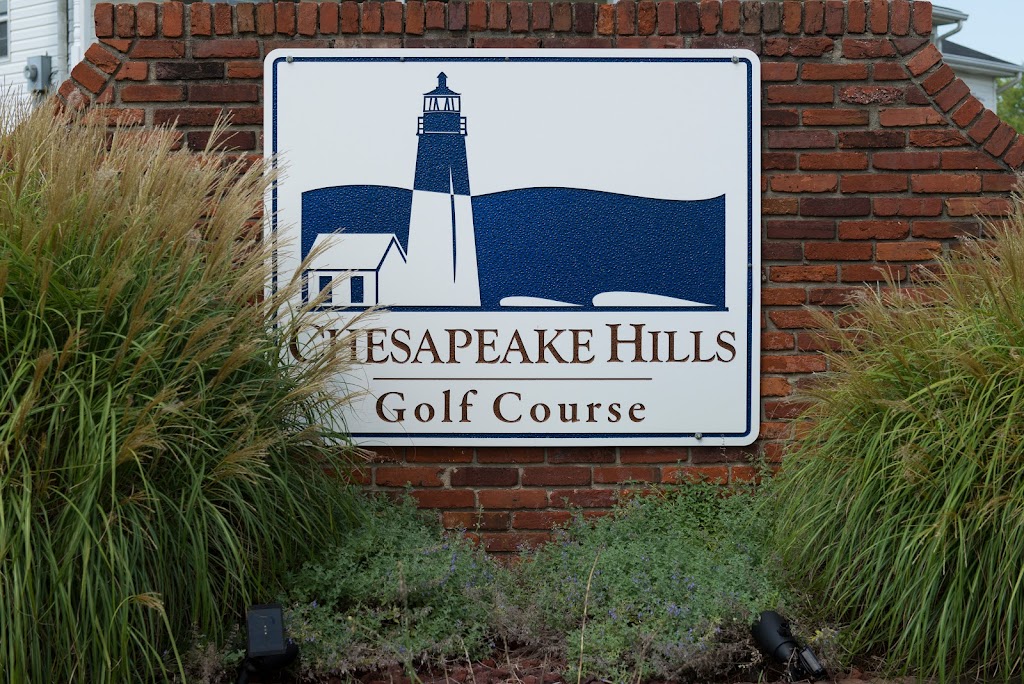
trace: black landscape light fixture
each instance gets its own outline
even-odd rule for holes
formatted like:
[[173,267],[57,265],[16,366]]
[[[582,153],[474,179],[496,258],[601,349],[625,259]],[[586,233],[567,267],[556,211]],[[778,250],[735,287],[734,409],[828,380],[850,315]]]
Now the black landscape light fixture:
[[773,611],[766,611],[761,613],[758,619],[752,626],[752,635],[758,646],[779,662],[787,666],[789,676],[793,681],[808,680],[819,680],[827,678],[827,672],[808,647],[801,647],[792,634],[789,623],[778,613]]
[[239,673],[238,684],[248,684],[251,674],[267,674],[284,668],[291,664],[298,656],[298,646],[286,640],[284,633],[283,609],[279,604],[251,605],[247,611],[247,643],[246,656]]

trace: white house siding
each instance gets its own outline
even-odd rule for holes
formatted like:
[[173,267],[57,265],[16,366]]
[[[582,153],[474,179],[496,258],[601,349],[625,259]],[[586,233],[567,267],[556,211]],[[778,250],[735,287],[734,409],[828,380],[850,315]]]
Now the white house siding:
[[985,107],[993,111],[997,110],[997,89],[994,77],[963,72],[962,70],[954,69],[960,73],[956,74],[967,84],[973,95],[979,99]]
[[[67,78],[69,70],[68,37],[69,29],[67,8],[70,0],[10,0],[8,18],[10,55],[0,61],[0,84],[5,90],[27,96],[26,83],[23,72],[27,59],[32,56],[48,54],[51,58],[51,84],[54,88]],[[82,58],[80,53],[72,65]]]

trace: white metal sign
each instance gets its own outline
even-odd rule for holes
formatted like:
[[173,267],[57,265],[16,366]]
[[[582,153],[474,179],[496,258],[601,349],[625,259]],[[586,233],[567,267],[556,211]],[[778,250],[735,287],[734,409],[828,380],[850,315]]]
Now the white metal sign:
[[423,445],[533,444],[744,445],[758,435],[760,168],[759,63],[755,54],[740,50],[477,50],[275,50],[265,59],[265,150],[284,171],[268,196],[268,239],[276,241],[275,280],[301,270],[303,306],[313,305],[304,344],[333,339],[369,306],[383,309],[360,323],[354,349],[359,365],[343,381],[347,391],[362,391],[344,418],[360,444]]

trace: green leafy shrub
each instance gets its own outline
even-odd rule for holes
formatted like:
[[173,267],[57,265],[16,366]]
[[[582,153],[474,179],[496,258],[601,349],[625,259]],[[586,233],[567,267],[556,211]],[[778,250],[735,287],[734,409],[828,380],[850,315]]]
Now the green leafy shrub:
[[494,644],[488,640],[493,631],[491,615],[495,601],[496,575],[504,571],[458,532],[443,533],[435,517],[417,511],[408,500],[399,505],[381,499],[370,501],[367,519],[345,539],[345,543],[329,551],[322,559],[308,564],[292,578],[286,599],[289,634],[301,647],[303,672],[312,675],[334,674],[399,664],[408,667],[485,654]]
[[554,646],[568,664],[568,677],[574,682],[579,674],[582,636],[582,680],[594,677],[617,682],[678,678],[705,679],[760,661],[750,637],[750,622],[759,611],[780,608],[783,596],[779,575],[765,544],[768,522],[756,512],[759,488],[738,488],[725,497],[722,488],[706,483],[669,488],[656,495],[631,498],[619,504],[609,516],[593,521],[577,518],[550,544],[525,555],[517,570],[516,585],[507,591],[514,611],[502,606],[501,613],[515,617],[504,625],[510,639]]
[[72,120],[45,106],[0,138],[0,664],[11,682],[141,682],[180,668],[177,648],[194,628],[216,640],[250,600],[275,595],[280,575],[338,535],[354,500],[324,467],[344,468],[341,431],[328,418],[337,401],[327,390],[326,380],[345,360],[331,349],[302,367],[285,364],[280,351],[294,325],[277,317],[277,307],[296,287],[286,283],[277,295],[261,300],[268,248],[242,234],[260,232],[251,215],[260,206],[265,182],[261,167],[226,162],[220,155],[172,151],[177,135],[170,131],[115,132],[110,146],[106,128]]
[[878,652],[891,667],[941,680],[1020,676],[1024,646],[1024,203],[1016,196],[1013,220],[1008,228],[991,228],[991,239],[971,242],[941,262],[941,274],[926,297],[901,291],[871,294],[853,308],[858,324],[850,331],[831,325],[827,336],[843,350],[830,356],[831,372],[812,393],[811,428],[797,450],[784,462],[778,495],[779,537],[791,570],[798,570],[824,598],[825,607],[851,624],[853,648]]

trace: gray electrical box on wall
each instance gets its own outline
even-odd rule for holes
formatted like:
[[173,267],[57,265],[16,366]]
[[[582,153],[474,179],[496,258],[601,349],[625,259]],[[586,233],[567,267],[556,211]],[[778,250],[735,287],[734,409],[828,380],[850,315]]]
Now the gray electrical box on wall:
[[47,55],[38,55],[27,58],[26,65],[24,68],[24,73],[27,83],[28,90],[33,93],[46,91],[49,88],[51,76],[51,57]]

